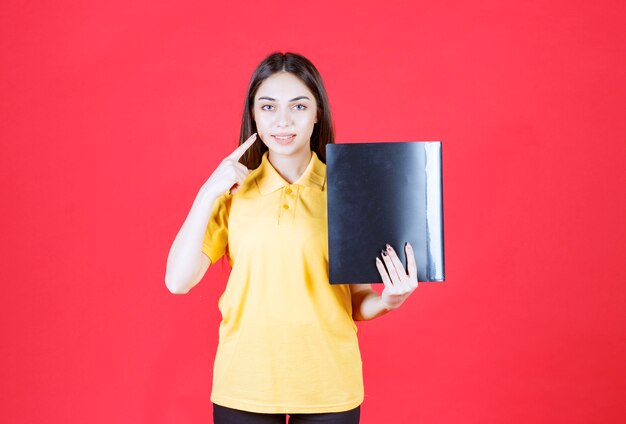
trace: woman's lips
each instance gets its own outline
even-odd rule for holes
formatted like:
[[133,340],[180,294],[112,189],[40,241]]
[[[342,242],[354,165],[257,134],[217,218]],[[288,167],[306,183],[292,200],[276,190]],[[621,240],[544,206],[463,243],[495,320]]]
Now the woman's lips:
[[292,142],[295,138],[295,134],[288,134],[282,133],[280,134],[273,134],[272,137],[278,144],[288,144]]

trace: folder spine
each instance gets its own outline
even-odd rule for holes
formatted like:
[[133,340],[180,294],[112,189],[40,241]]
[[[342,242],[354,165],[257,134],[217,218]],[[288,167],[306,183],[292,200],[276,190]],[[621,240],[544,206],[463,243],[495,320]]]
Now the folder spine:
[[441,142],[424,142],[425,169],[426,195],[426,228],[427,258],[428,270],[427,268],[428,281],[445,281],[443,262],[444,258],[443,249],[443,198],[441,152]]

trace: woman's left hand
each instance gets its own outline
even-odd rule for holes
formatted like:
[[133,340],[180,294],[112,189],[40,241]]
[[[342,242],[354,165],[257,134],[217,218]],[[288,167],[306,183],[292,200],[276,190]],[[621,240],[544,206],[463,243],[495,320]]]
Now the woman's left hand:
[[405,249],[408,265],[408,276],[398,256],[391,246],[387,243],[387,249],[382,251],[382,262],[377,256],[376,264],[385,287],[381,295],[383,305],[388,309],[395,309],[399,307],[414,290],[418,287],[417,270],[414,253],[410,244],[406,242]]

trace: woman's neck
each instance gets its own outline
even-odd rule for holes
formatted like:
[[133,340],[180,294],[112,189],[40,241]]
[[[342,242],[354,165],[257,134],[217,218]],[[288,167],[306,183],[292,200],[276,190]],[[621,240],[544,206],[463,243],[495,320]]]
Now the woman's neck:
[[268,155],[268,159],[277,172],[281,175],[281,177],[291,184],[298,180],[304,172],[310,162],[312,155],[311,149],[302,149],[302,152],[294,152],[294,154],[288,155],[281,155],[270,151]]

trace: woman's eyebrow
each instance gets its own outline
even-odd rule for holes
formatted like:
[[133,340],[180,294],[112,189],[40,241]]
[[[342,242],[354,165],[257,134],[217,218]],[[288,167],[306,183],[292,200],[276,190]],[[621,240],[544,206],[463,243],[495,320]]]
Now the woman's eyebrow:
[[[288,101],[291,102],[305,99],[307,100],[311,100],[309,97],[305,96],[298,96]],[[264,96],[257,98],[258,101],[262,100],[275,101],[277,100],[275,99],[270,97]]]

